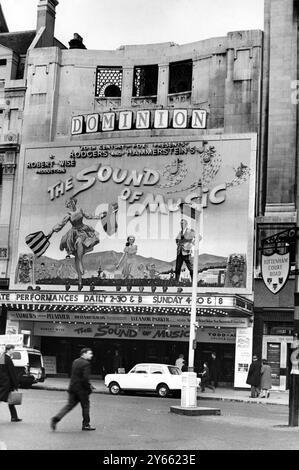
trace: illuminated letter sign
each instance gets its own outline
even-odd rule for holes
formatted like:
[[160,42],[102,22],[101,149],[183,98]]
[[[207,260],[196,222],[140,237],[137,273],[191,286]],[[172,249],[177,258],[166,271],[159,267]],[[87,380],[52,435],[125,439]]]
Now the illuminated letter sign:
[[86,117],[86,133],[91,133],[98,132],[99,128],[99,115],[97,114],[91,114]]
[[148,129],[150,125],[150,113],[147,109],[146,111],[137,111],[136,118],[136,129]]
[[206,126],[206,114],[207,114],[205,110],[193,110],[192,114],[191,127],[193,128],[204,129]]
[[115,113],[111,112],[109,112],[103,114],[102,125],[102,131],[112,131],[114,130],[115,122]]
[[[149,110],[128,111],[106,112],[99,114],[94,113],[83,116],[72,116],[71,129],[71,135],[112,131],[118,130],[118,131],[135,129],[149,129],[152,122],[155,129],[166,129],[170,127],[178,129],[183,129],[187,128],[200,129],[206,128],[207,116],[207,111],[198,109],[194,110],[180,109],[174,109],[171,114],[172,118],[170,121],[170,111],[167,109],[156,109],[151,111]],[[135,116],[135,128],[133,125]]]
[[187,126],[187,110],[174,110],[173,115],[173,127],[176,128],[186,128]]
[[132,125],[132,111],[127,111],[123,112],[120,112],[119,115],[119,130],[127,130],[131,129]]
[[72,135],[82,134],[83,132],[83,125],[84,121],[83,116],[76,116],[72,118],[72,120],[71,131]]
[[168,126],[168,110],[155,110],[154,121],[154,128],[167,128]]

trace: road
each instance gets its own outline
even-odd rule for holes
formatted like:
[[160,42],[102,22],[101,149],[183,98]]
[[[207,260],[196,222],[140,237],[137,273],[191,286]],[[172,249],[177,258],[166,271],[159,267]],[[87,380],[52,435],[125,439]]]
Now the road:
[[288,407],[277,405],[258,404],[212,401],[205,400],[204,405],[199,401],[198,405],[221,408],[221,416],[204,416],[190,417],[170,413],[170,405],[180,405],[180,399],[127,395],[113,396],[105,394],[92,394],[91,399],[91,422],[97,429],[93,432],[81,432],[81,411],[80,404],[59,423],[56,432],[51,431],[49,425],[50,419],[65,403],[67,396],[65,391],[23,390],[23,404],[18,408],[19,414],[24,420],[20,423],[10,423],[7,404],[0,403],[0,447],[10,450],[155,450],[293,450],[299,450],[299,428],[288,428]]

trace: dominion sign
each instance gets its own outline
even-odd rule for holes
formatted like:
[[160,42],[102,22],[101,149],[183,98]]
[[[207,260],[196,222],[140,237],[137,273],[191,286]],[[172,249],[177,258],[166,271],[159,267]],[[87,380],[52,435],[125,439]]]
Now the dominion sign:
[[[81,289],[85,285],[95,288],[141,291],[146,286],[166,292],[168,288],[180,286],[191,289],[194,243],[194,214],[199,216],[200,232],[198,290],[202,291],[245,294],[251,292],[255,179],[255,134],[233,136],[177,137],[148,137],[131,141],[127,138],[91,140],[73,143],[36,146],[24,149],[21,156],[24,168],[22,190],[19,197],[19,225],[15,233],[16,254],[13,263],[13,277],[12,288],[21,289],[37,283],[45,289]],[[199,205],[199,190],[203,198]]]

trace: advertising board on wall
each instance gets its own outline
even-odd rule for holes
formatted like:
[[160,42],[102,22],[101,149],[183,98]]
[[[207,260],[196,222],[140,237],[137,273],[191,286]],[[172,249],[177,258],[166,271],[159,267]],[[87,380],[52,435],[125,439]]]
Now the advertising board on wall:
[[236,339],[235,362],[234,387],[240,387],[249,388],[250,387],[246,382],[251,361],[252,361],[253,330],[252,326],[247,328],[236,328]]
[[[184,326],[190,327],[190,315],[179,315],[167,314],[157,315],[149,313],[145,314],[118,314],[112,313],[108,314],[98,313],[75,312],[67,313],[41,311],[32,312],[18,311],[8,313],[8,321],[10,325],[13,322],[17,333],[18,331],[19,321],[40,322],[54,322],[89,323],[99,323],[134,324],[154,324]],[[201,315],[196,317],[199,327],[209,327],[218,328],[222,327],[229,328],[246,328],[248,325],[248,318],[231,317],[227,316],[221,317],[211,316],[207,317]]]
[[[34,324],[34,335],[39,336],[72,337],[102,339],[152,340],[169,341],[180,341],[189,342],[189,327],[183,328],[179,326],[168,327],[163,325],[157,325],[154,327],[151,325],[141,325],[137,326],[129,325],[104,324],[98,325],[93,324],[85,325],[81,324],[79,325],[64,323],[55,324],[48,322]],[[221,331],[210,328],[206,328],[203,330],[199,330],[197,334],[197,341],[205,343],[235,343],[236,336],[234,328],[226,328]]]
[[[255,182],[255,135],[245,135],[197,138],[139,138],[129,142],[128,138],[91,142],[25,148],[23,152],[24,166],[19,225],[17,232],[17,254],[14,260],[12,288],[23,289],[34,283],[43,286],[43,290],[77,283],[80,291],[82,283],[106,286],[180,285],[191,289],[192,264],[182,264],[183,258],[192,260],[195,234],[194,218],[197,214],[200,226],[199,265],[199,291],[231,293],[251,293],[252,256]],[[202,190],[201,205],[199,198]]]

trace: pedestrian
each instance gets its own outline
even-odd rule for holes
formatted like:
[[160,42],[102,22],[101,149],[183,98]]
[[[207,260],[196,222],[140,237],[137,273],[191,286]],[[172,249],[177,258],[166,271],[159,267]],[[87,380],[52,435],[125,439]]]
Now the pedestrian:
[[179,368],[181,371],[184,364],[184,356],[183,354],[179,354],[179,356],[176,360],[175,362],[175,366]]
[[261,391],[260,397],[263,398],[269,398],[270,394],[269,390],[271,389],[272,382],[271,371],[272,373],[271,368],[269,364],[267,363],[266,359],[262,359],[261,374],[261,381],[260,385]]
[[[0,401],[7,402],[10,391],[18,390],[19,380],[11,357],[15,347],[9,344],[5,346],[5,351],[0,358]],[[11,422],[18,422],[23,421],[18,416],[15,405],[8,405],[11,417]]]
[[251,385],[251,394],[250,398],[257,398],[259,395],[260,390],[261,374],[261,363],[257,355],[253,355],[252,362],[250,365],[247,377],[246,383],[250,385]]
[[215,352],[212,352],[211,357],[210,364],[209,362],[210,377],[210,381],[212,385],[216,388],[218,385],[218,366],[216,354]]
[[203,371],[199,374],[201,378],[200,387],[201,385],[201,392],[205,392],[205,387],[206,387],[214,391],[215,393],[215,388],[214,386],[210,384],[210,373],[207,362],[204,362],[203,365]]
[[89,383],[90,373],[90,362],[93,356],[93,353],[91,349],[86,347],[80,351],[80,357],[73,361],[70,382],[68,389],[68,403],[53,417],[52,417],[50,425],[52,430],[55,431],[58,422],[79,403],[81,404],[83,421],[82,424],[82,430],[87,431],[92,431],[97,428],[90,426],[90,407],[89,396],[94,389],[94,387]]
[[113,360],[113,372],[115,373],[119,373],[119,368],[122,368],[122,359],[120,355],[118,350],[115,350]]

